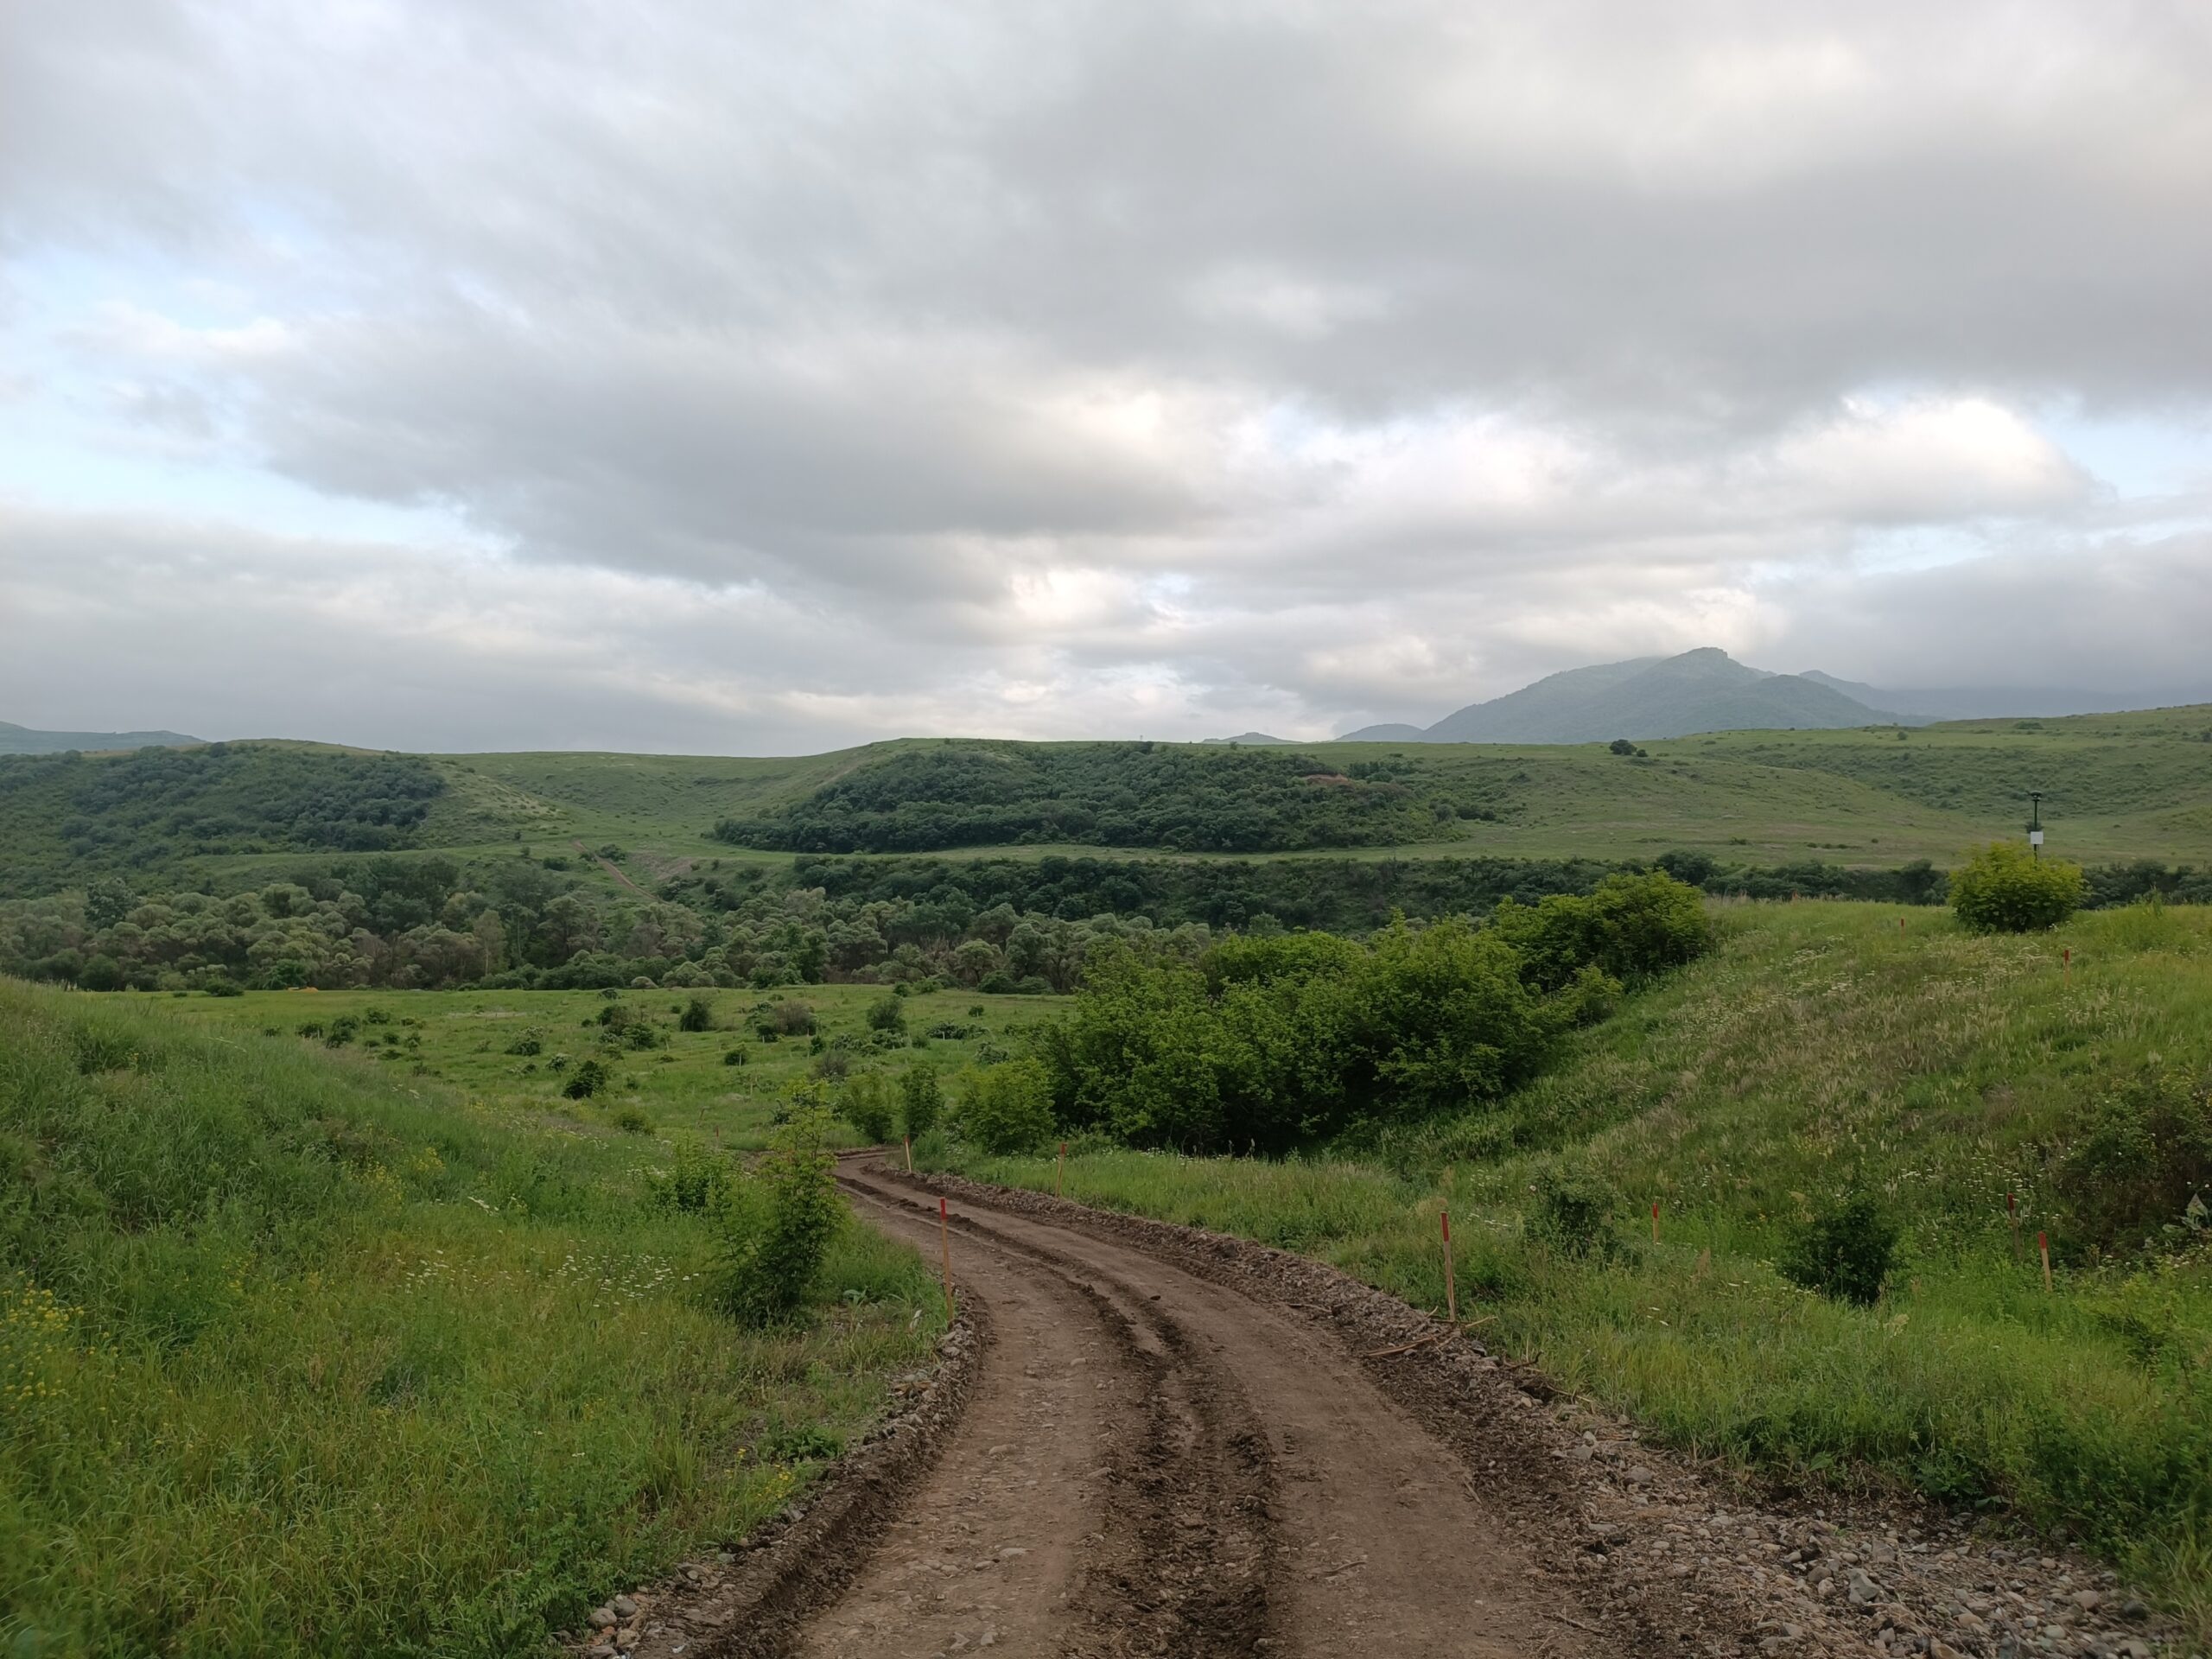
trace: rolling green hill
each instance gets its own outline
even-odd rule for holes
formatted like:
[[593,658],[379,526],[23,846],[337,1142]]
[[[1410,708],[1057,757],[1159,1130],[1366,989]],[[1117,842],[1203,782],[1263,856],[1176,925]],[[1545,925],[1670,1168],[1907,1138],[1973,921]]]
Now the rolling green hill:
[[203,740],[168,731],[96,732],[40,730],[0,721],[0,754],[41,754],[70,751],[100,752],[130,750],[156,747],[190,747],[203,743]]
[[1735,731],[1649,743],[1641,757],[1590,746],[1335,743],[1251,749],[1211,745],[902,741],[810,757],[764,759],[570,753],[401,756],[296,744],[244,743],[113,756],[0,757],[0,898],[60,891],[110,874],[138,887],[283,871],[316,853],[578,854],[614,849],[607,865],[582,861],[591,880],[650,888],[709,861],[781,864],[791,852],[935,851],[948,856],[1294,857],[1643,860],[1683,850],[1755,868],[1808,862],[1891,869],[1923,859],[1946,866],[1970,844],[2018,833],[2037,789],[2053,851],[2087,862],[2212,862],[2212,705],[2128,714],[1823,731]]

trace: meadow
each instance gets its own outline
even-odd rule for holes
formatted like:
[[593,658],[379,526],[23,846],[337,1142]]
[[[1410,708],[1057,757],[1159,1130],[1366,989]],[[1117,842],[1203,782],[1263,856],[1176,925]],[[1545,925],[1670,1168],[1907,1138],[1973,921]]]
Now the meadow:
[[[654,1204],[650,1178],[697,1135],[652,1133],[512,1076],[477,1033],[556,1014],[397,996],[346,1009],[343,996],[168,1000],[93,996],[0,982],[0,1648],[17,1655],[534,1654],[600,1599],[743,1533],[805,1488],[847,1437],[878,1420],[893,1376],[927,1361],[943,1311],[925,1265],[855,1223],[842,1229],[818,1278],[810,1315],[787,1328],[744,1331],[709,1303],[715,1237],[702,1218]],[[639,1075],[626,1097],[727,1122],[731,1141],[757,1140],[769,1107],[672,1080],[683,1061]],[[361,1024],[340,1049],[327,1035],[351,1011]]]
[[[1459,1308],[1484,1338],[1685,1448],[1789,1484],[1894,1486],[2099,1548],[2212,1630],[2212,1238],[2176,1197],[2117,1211],[2082,1185],[2082,1154],[2147,1088],[2212,1125],[2212,912],[2147,905],[2083,916],[2048,936],[1973,938],[1939,912],[1850,903],[1722,906],[1720,947],[1574,1039],[1563,1061],[1492,1109],[1285,1160],[1191,1158],[1077,1142],[1060,1177],[1049,1156],[991,1158],[930,1144],[925,1160],[987,1179],[1047,1190],[1061,1178],[1071,1198],[1243,1235],[1319,1256],[1421,1306],[1444,1307],[1439,1209],[1452,1208]],[[1783,1279],[1774,1264],[1813,1213],[1852,1193],[1872,1193],[1904,1225],[1904,1256],[1876,1306],[1827,1300]],[[1613,1217],[1598,1250],[1575,1256],[1529,1232],[1536,1188],[1562,1171],[1602,1185]],[[2055,1289],[2045,1294],[2035,1252],[2038,1232],[2051,1239]],[[2192,1145],[2151,1148],[2154,1180]],[[2019,1207],[2020,1254],[2008,1224],[2007,1193]]]
[[[154,1011],[168,1007],[224,1032],[302,1043],[352,1073],[372,1072],[400,1087],[448,1087],[517,1120],[556,1121],[575,1131],[614,1136],[607,1150],[640,1166],[680,1142],[747,1152],[763,1148],[795,1083],[822,1077],[833,1084],[853,1071],[927,1066],[950,1085],[961,1071],[1014,1052],[1023,1030],[1054,1006],[1054,998],[939,990],[894,996],[903,1031],[880,1033],[868,1016],[895,994],[882,985],[813,985],[766,991],[412,992],[380,990],[250,992],[229,998],[124,997]],[[597,1058],[610,1076],[607,1087],[584,1100],[563,1093],[584,1059]],[[808,1010],[812,1033],[762,1035],[785,1004]],[[710,1025],[702,1031],[683,1029],[683,1013],[695,995],[704,1002]],[[610,1027],[603,1016],[618,1007],[623,1024]],[[334,1049],[329,1038],[343,1025],[343,1040]]]

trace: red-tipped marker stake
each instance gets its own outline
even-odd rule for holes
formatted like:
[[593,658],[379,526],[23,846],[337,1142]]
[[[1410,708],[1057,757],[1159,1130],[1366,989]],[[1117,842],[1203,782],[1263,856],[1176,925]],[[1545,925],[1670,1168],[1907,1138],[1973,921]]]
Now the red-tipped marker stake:
[[1066,1144],[1064,1141],[1058,1143],[1058,1154],[1056,1167],[1056,1198],[1064,1198],[1064,1172],[1066,1152]]
[[906,1173],[912,1173],[912,1148],[911,1135],[902,1137],[903,1142]]
[[2063,947],[2062,956],[2062,980],[2070,980],[2070,947]]
[[1660,1243],[1660,1204],[1656,1200],[1651,1206],[1652,1240],[1655,1244]]
[[2011,1230],[2012,1252],[2017,1263],[2020,1258],[2021,1246],[2016,1195],[2009,1191],[2006,1195],[2008,1222]]
[[1453,1326],[1457,1327],[1456,1295],[1453,1263],[1447,1207],[1440,1210],[1440,1217],[1443,1246],[1448,1319]]
[[2053,1288],[2052,1277],[2047,1239],[2047,1236],[2042,1232],[2038,1232],[2038,1247],[2041,1261],[2044,1281],[2046,1293],[2050,1294]]
[[949,1216],[945,1198],[940,1197],[940,1215],[944,1289],[949,1322],[954,1318],[956,1308],[949,1240]]

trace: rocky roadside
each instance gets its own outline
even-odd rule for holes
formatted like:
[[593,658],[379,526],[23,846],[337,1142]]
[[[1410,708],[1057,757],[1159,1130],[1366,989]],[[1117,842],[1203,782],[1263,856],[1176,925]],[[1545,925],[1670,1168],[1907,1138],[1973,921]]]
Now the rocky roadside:
[[933,1461],[945,1437],[957,1424],[990,1340],[987,1315],[973,1306],[963,1312],[938,1344],[935,1366],[893,1379],[891,1413],[830,1464],[812,1491],[741,1541],[682,1565],[661,1581],[616,1596],[591,1611],[582,1631],[556,1633],[554,1643],[562,1652],[593,1659],[735,1659],[780,1651],[797,1625],[841,1592],[875,1535]]
[[1541,1374],[1490,1354],[1472,1338],[1325,1264],[1233,1236],[1074,1205],[1042,1193],[991,1187],[955,1176],[899,1178],[982,1205],[1081,1225],[1323,1325],[1363,1360],[1382,1390],[1457,1452],[1476,1489],[1545,1549],[1543,1576],[1558,1592],[1558,1621],[1637,1653],[1926,1656],[1932,1659],[2139,1659],[2200,1653],[2098,1562],[1983,1529],[1924,1506],[1826,1500],[1801,1505],[1644,1441],[1626,1420],[1559,1395]]

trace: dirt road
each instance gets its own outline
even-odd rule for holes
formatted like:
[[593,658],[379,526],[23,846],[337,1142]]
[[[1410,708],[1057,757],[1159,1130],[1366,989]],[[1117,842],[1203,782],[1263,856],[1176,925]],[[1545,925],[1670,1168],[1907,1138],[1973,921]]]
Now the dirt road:
[[1635,1427],[1447,1332],[1433,1318],[1319,1262],[1242,1241],[942,1176],[925,1182],[863,1153],[842,1159],[839,1177],[861,1217],[937,1258],[938,1187],[950,1195],[952,1255],[964,1310],[933,1374],[802,1503],[750,1537],[598,1610],[571,1649],[606,1659],[841,1659],[974,1656],[1517,1656],[1538,1659],[1777,1658],[1992,1659],[2042,1652],[2154,1659],[2174,1632],[2099,1564],[1936,1513],[1822,1497],[1809,1511],[1642,1442]]
[[[1479,1498],[1462,1459],[1371,1385],[1357,1360],[1307,1322],[1091,1230],[955,1202],[952,1242],[961,1287],[988,1305],[995,1338],[960,1427],[846,1594],[812,1621],[798,1650],[811,1656],[933,1656],[994,1646],[1014,1654],[1337,1655],[1353,1653],[1492,1656],[1585,1652],[1582,1633],[1560,1620],[1540,1567]],[[841,1175],[863,1217],[936,1255],[937,1200],[855,1160]]]

